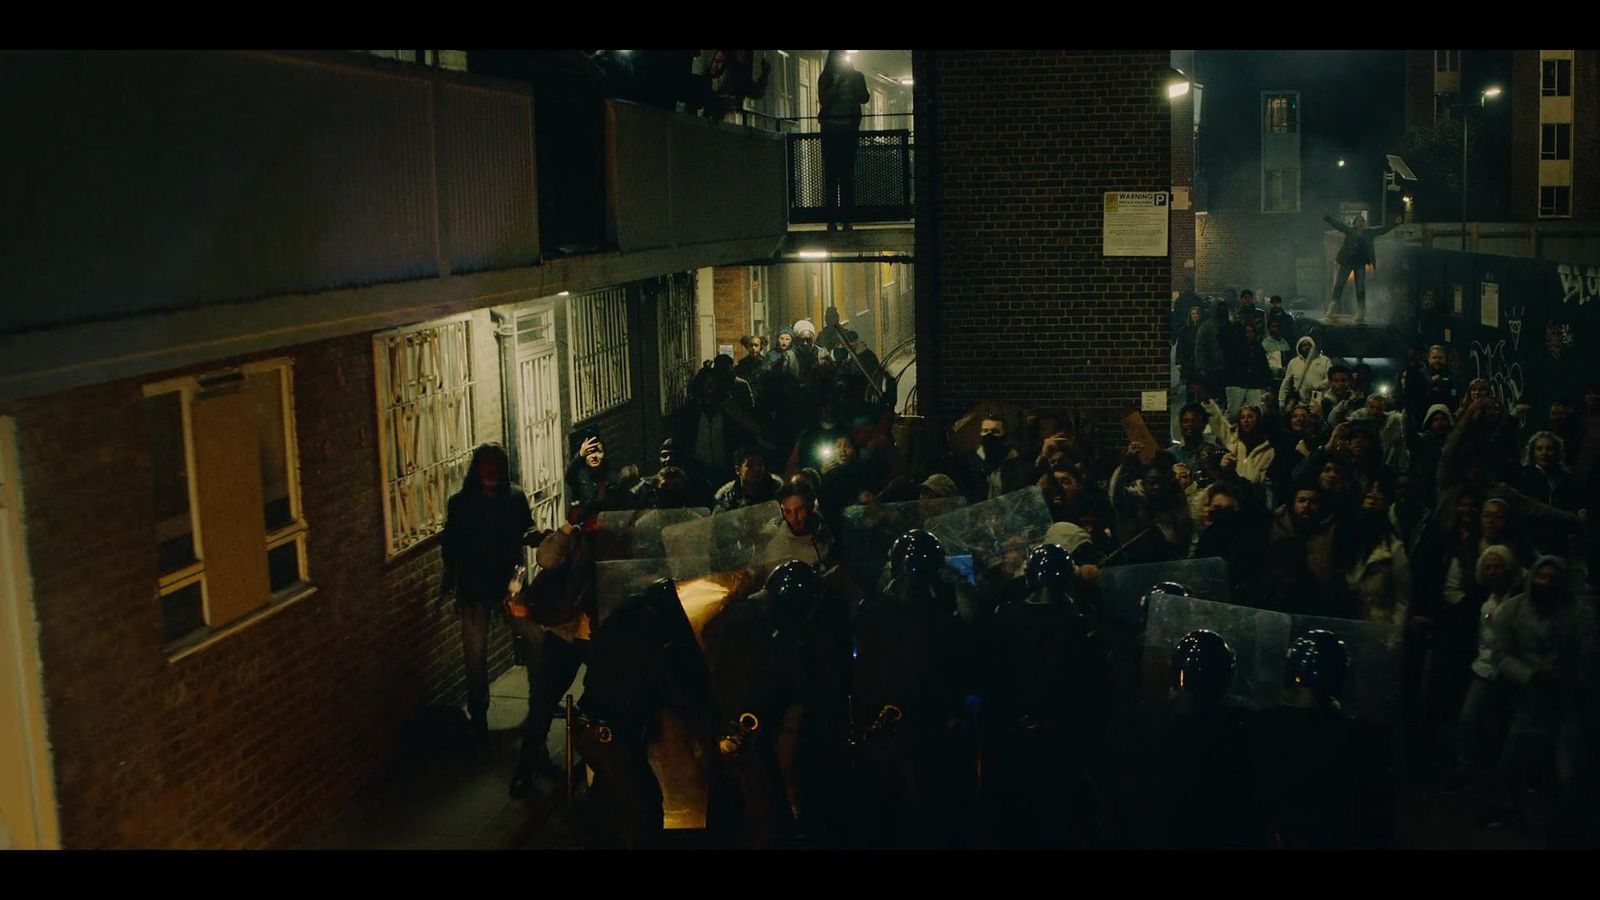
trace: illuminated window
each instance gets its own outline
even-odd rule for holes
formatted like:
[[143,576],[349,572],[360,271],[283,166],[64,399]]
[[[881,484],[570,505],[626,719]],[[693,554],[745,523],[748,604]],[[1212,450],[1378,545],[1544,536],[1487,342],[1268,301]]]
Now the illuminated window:
[[625,404],[631,400],[630,365],[628,355],[628,313],[625,289],[614,288],[571,297],[567,310],[572,358],[572,421],[581,423],[597,415]]
[[380,429],[380,463],[385,486],[384,511],[387,556],[391,558],[443,530],[449,496],[461,486],[476,441],[473,408],[474,395],[470,319],[463,317],[376,335],[373,340],[377,371],[377,401]]
[[1569,217],[1571,213],[1571,186],[1542,186],[1540,190],[1540,217]]
[[152,473],[155,551],[165,644],[183,643],[223,627],[275,601],[292,598],[307,586],[306,525],[301,504],[293,406],[292,368],[287,360],[276,360],[145,387],[144,414]]
[[1571,131],[1572,127],[1570,123],[1549,123],[1541,125],[1541,159],[1552,160],[1571,160]]
[[1298,132],[1298,99],[1296,94],[1274,94],[1265,96],[1265,132],[1276,134],[1290,134]]
[[1542,87],[1541,91],[1543,96],[1564,97],[1572,97],[1572,59],[1547,59],[1542,61]]

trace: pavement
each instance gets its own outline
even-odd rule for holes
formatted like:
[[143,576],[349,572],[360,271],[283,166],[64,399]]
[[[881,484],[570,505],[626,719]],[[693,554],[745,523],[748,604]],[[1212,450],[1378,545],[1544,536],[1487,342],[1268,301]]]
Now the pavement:
[[[395,766],[348,805],[338,817],[301,841],[301,849],[398,850],[494,850],[520,848],[552,849],[576,846],[568,837],[562,813],[566,799],[560,785],[540,776],[527,799],[512,800],[507,793],[520,745],[518,730],[528,708],[527,678],[522,667],[514,667],[492,684],[489,717],[490,734],[485,742],[473,740],[467,730],[465,714],[457,710],[439,710],[440,725],[410,741]],[[550,757],[559,764],[565,759],[566,721],[558,718],[552,725],[549,742]]]

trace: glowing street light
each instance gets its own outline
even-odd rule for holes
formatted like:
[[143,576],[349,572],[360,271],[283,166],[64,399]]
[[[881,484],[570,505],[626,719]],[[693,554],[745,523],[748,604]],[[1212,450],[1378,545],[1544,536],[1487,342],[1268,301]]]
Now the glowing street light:
[[1342,168],[1346,166],[1346,159],[1340,158],[1337,162],[1338,167]]
[[1188,80],[1174,82],[1169,85],[1167,90],[1169,99],[1176,99],[1189,93],[1191,86]]

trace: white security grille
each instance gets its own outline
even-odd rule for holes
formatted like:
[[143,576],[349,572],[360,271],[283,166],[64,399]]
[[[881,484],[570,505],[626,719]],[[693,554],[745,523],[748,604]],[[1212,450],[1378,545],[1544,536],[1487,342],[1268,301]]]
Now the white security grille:
[[700,357],[693,285],[689,276],[675,275],[664,280],[658,295],[658,343],[660,354],[661,413],[669,414],[679,408],[687,397],[689,384],[700,365]]
[[631,396],[626,292],[622,287],[572,297],[568,307],[569,334],[572,351],[572,421],[577,424],[628,402]]
[[385,483],[386,551],[392,557],[443,529],[449,496],[461,486],[475,443],[470,333],[470,321],[461,318],[374,337],[381,439],[380,449]]
[[535,524],[541,528],[557,528],[563,520],[564,465],[560,416],[559,370],[553,311],[543,310],[518,317],[517,353],[520,483],[530,499]]

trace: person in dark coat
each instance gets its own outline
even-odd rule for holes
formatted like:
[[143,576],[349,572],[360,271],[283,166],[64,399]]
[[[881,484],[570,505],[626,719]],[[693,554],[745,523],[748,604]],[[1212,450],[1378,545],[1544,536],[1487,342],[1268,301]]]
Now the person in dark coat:
[[1326,317],[1332,317],[1337,313],[1345,285],[1353,273],[1355,282],[1357,312],[1355,320],[1358,324],[1364,322],[1366,291],[1366,268],[1375,264],[1375,252],[1373,240],[1391,230],[1393,226],[1369,229],[1364,216],[1358,215],[1350,226],[1346,226],[1330,213],[1325,213],[1323,219],[1344,235],[1344,240],[1336,256],[1339,274],[1333,286],[1332,296],[1327,308]]
[[862,106],[871,98],[863,74],[855,68],[848,54],[841,50],[829,50],[817,87],[825,176],[825,193],[828,212],[828,231],[836,230],[836,223],[843,223],[844,230],[850,230],[855,202],[854,167]]
[[527,496],[509,478],[509,458],[498,443],[485,443],[475,449],[461,489],[449,499],[442,541],[443,569],[440,585],[441,604],[453,589],[462,623],[462,638],[467,676],[468,712],[476,735],[486,736],[489,695],[487,643],[490,615],[501,606],[516,568],[522,562],[526,536],[534,528]]

